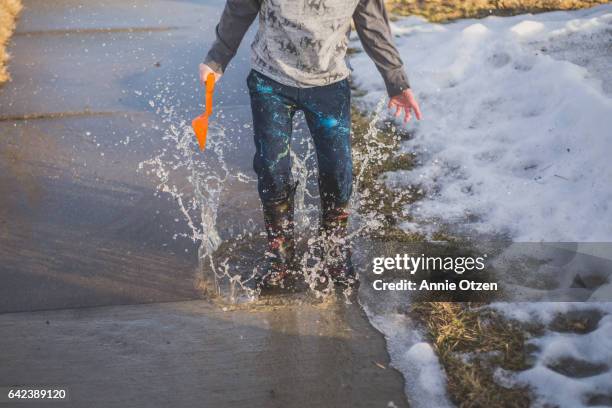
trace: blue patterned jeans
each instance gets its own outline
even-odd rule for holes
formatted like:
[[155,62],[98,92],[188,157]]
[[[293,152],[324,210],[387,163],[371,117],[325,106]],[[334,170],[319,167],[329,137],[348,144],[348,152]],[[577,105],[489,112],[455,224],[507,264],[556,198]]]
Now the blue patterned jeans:
[[253,165],[258,178],[258,192],[263,203],[283,201],[294,191],[295,186],[291,173],[290,144],[292,133],[292,123],[295,111],[302,110],[314,142],[319,170],[319,190],[323,204],[329,207],[345,206],[348,202],[352,191],[352,180],[350,88],[347,79],[328,85],[309,88],[298,88],[281,84],[257,72],[252,70],[247,79],[251,100],[256,151]]

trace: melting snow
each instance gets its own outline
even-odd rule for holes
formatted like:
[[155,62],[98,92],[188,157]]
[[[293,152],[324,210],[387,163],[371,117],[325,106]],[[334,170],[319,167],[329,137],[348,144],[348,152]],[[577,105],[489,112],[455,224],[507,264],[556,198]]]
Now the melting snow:
[[[420,164],[416,169],[389,174],[388,181],[393,187],[420,184],[427,193],[424,199],[405,208],[408,217],[426,226],[433,220],[441,220],[452,225],[462,225],[476,232],[505,234],[519,241],[610,241],[612,237],[612,162],[609,158],[612,147],[612,57],[611,42],[612,4],[592,9],[479,20],[466,20],[444,25],[431,24],[416,18],[401,20],[393,27],[401,36],[395,39],[408,69],[425,118],[421,123],[409,125],[416,130],[414,138],[402,144],[403,151],[416,153]],[[352,74],[358,86],[369,91],[365,101],[374,102],[384,94],[384,87],[373,65],[363,52],[353,58],[352,65],[359,68]]]
[[[461,21],[450,24],[432,24],[414,16],[393,23],[397,44],[409,72],[425,118],[419,124],[411,123],[415,136],[402,144],[402,151],[417,154],[418,166],[412,170],[388,173],[386,181],[393,189],[419,184],[426,193],[425,198],[405,208],[407,217],[401,225],[409,232],[419,231],[429,236],[437,222],[484,234],[501,234],[517,241],[564,241],[583,242],[612,241],[612,161],[609,156],[612,151],[612,4],[586,10]],[[568,407],[609,404],[612,399],[612,303],[509,303],[492,305],[510,318],[547,324],[560,313],[595,310],[602,315],[589,333],[566,333],[550,330],[532,341],[538,348],[535,367],[519,373],[499,372],[498,381],[531,386],[537,397],[536,405]],[[392,313],[368,313],[373,323],[386,336],[393,363],[405,375],[407,392],[413,407],[449,404],[444,395],[444,376],[430,348],[421,340],[408,318]],[[369,91],[363,99],[366,104],[373,104],[385,94],[384,84],[365,52],[352,57],[353,79],[358,87]],[[583,367],[570,373],[556,371],[550,367],[565,361],[579,361]],[[601,288],[609,291],[611,283],[607,281]]]

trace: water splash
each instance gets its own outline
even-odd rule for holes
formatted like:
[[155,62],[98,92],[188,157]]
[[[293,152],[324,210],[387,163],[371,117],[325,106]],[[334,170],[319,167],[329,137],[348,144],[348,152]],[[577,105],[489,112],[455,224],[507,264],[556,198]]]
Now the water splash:
[[[308,248],[321,248],[322,252],[306,251],[300,260],[301,270],[310,289],[318,296],[325,296],[334,292],[334,287],[331,277],[326,275],[325,269],[323,268],[321,252],[328,253],[334,245],[343,245],[355,242],[356,238],[362,236],[367,236],[374,231],[382,228],[385,222],[385,217],[380,209],[376,208],[365,213],[361,209],[368,203],[370,208],[372,203],[368,190],[360,188],[366,181],[367,170],[374,164],[386,161],[391,153],[384,142],[379,139],[379,124],[384,117],[385,98],[381,98],[376,105],[367,127],[366,134],[361,136],[365,141],[363,149],[353,149],[353,161],[359,164],[359,170],[353,179],[353,192],[349,205],[351,217],[348,235],[344,238],[332,238],[323,236],[315,232],[308,240]],[[349,287],[343,290],[344,298],[349,301],[353,289]],[[316,170],[309,169],[309,176],[316,177]],[[328,283],[322,286],[324,282]]]
[[[163,136],[164,147],[153,157],[140,163],[139,169],[155,176],[159,181],[157,188],[158,192],[171,196],[178,206],[189,229],[189,233],[175,234],[199,243],[198,255],[199,265],[195,280],[196,287],[224,302],[239,303],[255,299],[258,295],[253,284],[257,264],[264,250],[261,228],[255,220],[248,220],[248,226],[223,239],[218,229],[218,215],[222,193],[233,183],[244,183],[255,191],[256,179],[229,166],[227,158],[236,153],[236,147],[227,136],[234,131],[223,126],[223,111],[219,110],[211,122],[206,152],[198,151],[194,135],[189,123],[178,114],[171,98],[160,93],[156,98],[155,104],[164,127]],[[298,247],[307,248],[298,255],[304,280],[316,297],[324,297],[334,292],[332,280],[324,277],[321,253],[311,249],[325,247],[326,241],[318,232],[318,195],[315,181],[317,176],[315,148],[308,133],[297,127],[293,135],[294,145],[291,150],[294,178],[299,182],[296,194],[296,231],[301,243]],[[383,215],[374,210],[364,214],[359,211],[363,203],[369,200],[367,191],[360,188],[363,183],[367,168],[385,158],[385,144],[379,141],[377,124],[382,118],[385,100],[381,99],[377,105],[367,130],[365,148],[354,152],[354,161],[360,164],[354,183],[354,192],[350,204],[352,215],[349,234],[346,239],[350,242],[356,237],[380,228],[384,220]],[[344,294],[348,297],[351,293],[349,288]]]
[[[209,294],[217,296],[223,295],[235,302],[240,295],[252,298],[254,294],[245,285],[245,280],[233,274],[228,265],[216,261],[214,255],[223,241],[217,227],[217,219],[219,210],[221,195],[230,181],[241,183],[254,183],[253,178],[228,166],[226,154],[231,153],[232,147],[225,137],[227,129],[217,120],[210,125],[207,146],[204,152],[199,151],[192,128],[176,111],[175,107],[169,104],[171,97],[164,97],[162,92],[156,96],[159,116],[165,127],[162,139],[165,145],[154,157],[139,163],[139,170],[152,174],[159,180],[157,191],[170,196],[176,203],[189,229],[189,233],[176,233],[174,238],[183,237],[199,244],[198,255],[199,267],[195,277],[195,285]],[[221,118],[224,111],[220,110],[216,116]],[[236,289],[237,285],[241,286],[241,290]]]

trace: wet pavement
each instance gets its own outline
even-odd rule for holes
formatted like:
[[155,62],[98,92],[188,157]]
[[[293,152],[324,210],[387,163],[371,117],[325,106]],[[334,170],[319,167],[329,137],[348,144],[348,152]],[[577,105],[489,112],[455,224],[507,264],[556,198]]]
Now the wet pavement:
[[[12,81],[0,89],[0,260],[0,323],[1,329],[0,386],[55,384],[68,386],[72,406],[348,406],[406,406],[401,375],[390,367],[382,336],[372,328],[358,306],[316,301],[299,296],[271,305],[256,303],[227,311],[205,299],[198,285],[198,247],[174,198],[159,192],[160,178],[138,166],[162,152],[169,153],[166,128],[196,115],[202,98],[195,73],[208,46],[224,3],[170,0],[89,2],[28,0],[10,48]],[[230,154],[225,158],[233,174],[242,173],[252,178],[250,112],[245,86],[252,29],[216,91],[216,121],[224,126]],[[224,240],[247,228],[259,230],[261,214],[253,180],[229,183],[221,193],[216,229]],[[194,189],[187,174],[173,173],[172,186],[180,193]],[[177,110],[168,123],[167,108]]]
[[[67,389],[70,401],[65,403],[52,403],[53,406],[87,407],[345,407],[407,407],[402,390],[402,376],[388,365],[383,337],[374,331],[358,309],[340,304],[327,304],[314,307],[293,302],[285,306],[252,308],[248,311],[223,311],[204,300],[172,303],[109,307],[0,315],[1,340],[0,377],[2,384],[52,384]],[[30,403],[26,406],[48,406],[50,402]]]
[[[54,2],[28,1],[11,48],[13,80],[0,90],[0,127],[3,137],[0,143],[0,221],[0,258],[5,279],[0,291],[0,312],[188,299],[200,296],[193,286],[194,270],[198,267],[195,244],[187,239],[173,239],[173,234],[186,231],[177,207],[167,196],[155,195],[158,180],[137,171],[138,163],[149,158],[163,145],[160,118],[149,103],[158,91],[151,84],[168,83],[173,94],[184,100],[184,119],[196,115],[199,88],[195,86],[197,65],[209,45],[213,22],[219,16],[222,3],[199,4],[191,2],[114,2],[84,7],[74,1]],[[239,62],[249,57],[243,51],[217,91],[216,104],[236,112],[242,122],[249,120],[248,100],[242,86],[248,67]],[[244,143],[233,159],[249,171],[250,144]]]

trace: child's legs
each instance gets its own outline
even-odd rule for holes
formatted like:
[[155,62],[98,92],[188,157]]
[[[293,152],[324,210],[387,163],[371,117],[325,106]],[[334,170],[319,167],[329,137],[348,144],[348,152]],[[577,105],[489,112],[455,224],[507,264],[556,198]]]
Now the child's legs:
[[292,121],[296,108],[294,96],[298,96],[296,89],[278,83],[252,70],[247,80],[251,101],[256,151],[253,163],[258,179],[258,189],[260,197],[263,203],[276,202],[286,200],[294,189],[294,184],[292,179],[290,153],[290,144],[292,129]]
[[322,202],[325,207],[343,207],[347,205],[352,192],[352,171],[351,138],[350,132],[351,126],[350,89],[347,79],[331,85],[300,90],[300,106],[304,111],[307,122],[315,144],[319,171],[319,188]]

